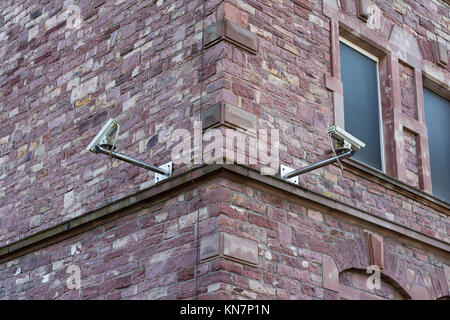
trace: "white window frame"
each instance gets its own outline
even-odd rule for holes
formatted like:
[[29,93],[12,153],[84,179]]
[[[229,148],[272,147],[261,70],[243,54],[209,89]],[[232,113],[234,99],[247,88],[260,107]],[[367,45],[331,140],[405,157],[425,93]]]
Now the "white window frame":
[[[425,88],[440,97],[447,100],[448,101],[450,101],[448,97],[444,95],[435,88],[429,85],[423,84],[422,87],[422,94],[424,97],[424,88]],[[431,185],[433,185],[433,178],[431,172],[431,159],[429,147],[428,145],[428,149],[427,153],[430,160],[430,171]],[[433,197],[437,198],[438,200],[443,201],[448,203],[450,200],[448,200],[442,197],[437,195],[436,195],[433,190],[432,193]],[[425,112],[426,104],[425,106],[425,101],[423,101],[423,110],[424,118],[423,120],[425,124],[427,123],[426,118]],[[427,135],[429,132],[428,125],[427,128]],[[432,80],[428,80],[432,82],[434,81]],[[421,110],[417,111],[420,112],[420,111]]]
[[[385,156],[385,148],[383,127],[382,116],[382,109],[381,100],[380,85],[379,76],[380,72],[379,67],[379,58],[344,38],[340,36],[338,41],[341,42],[370,59],[376,62],[377,70],[377,86],[379,117],[380,146],[381,150],[380,155],[381,153],[381,162],[382,168],[381,172],[385,173],[386,169]],[[375,170],[380,171],[379,169],[374,167],[359,160],[353,159],[352,160],[362,164],[371,168]],[[345,104],[344,106],[344,114],[345,112]]]

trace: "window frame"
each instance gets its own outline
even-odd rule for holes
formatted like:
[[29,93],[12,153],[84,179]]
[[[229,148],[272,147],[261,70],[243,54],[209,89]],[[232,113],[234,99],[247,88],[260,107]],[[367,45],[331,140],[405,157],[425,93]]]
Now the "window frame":
[[[423,81],[422,89],[423,105],[424,119],[423,119],[425,124],[427,128],[427,135],[429,132],[429,128],[427,124],[426,116],[425,111],[426,106],[425,105],[424,91],[423,89],[425,88],[436,95],[448,101],[450,101],[450,95],[448,91],[443,88],[438,84],[434,84],[433,80],[426,79],[425,75],[424,78],[425,79],[429,81]],[[450,204],[450,199],[446,199],[441,196],[436,194],[434,190],[434,188],[432,188],[431,196],[443,202],[448,203]],[[430,174],[431,184],[433,187],[433,178],[431,170],[431,158],[429,144],[428,146],[428,153],[430,160]],[[430,139],[428,134],[427,140],[429,141]],[[444,89],[445,91],[443,92],[439,89]],[[445,92],[447,94],[442,94]]]
[[[343,87],[340,75],[340,62],[339,41],[341,37],[365,49],[379,58],[379,82],[381,97],[384,143],[384,155],[385,167],[383,172],[353,158],[344,159],[343,162],[356,173],[375,183],[387,183],[391,186],[395,186],[400,193],[408,197],[412,195],[419,197],[438,211],[450,209],[450,203],[441,200],[432,196],[432,186],[429,160],[427,156],[428,148],[427,134],[423,114],[423,103],[422,90],[418,90],[422,85],[450,99],[450,91],[447,82],[448,77],[444,70],[431,61],[426,60],[414,50],[409,52],[407,48],[400,47],[389,38],[381,37],[379,33],[363,24],[357,19],[349,19],[340,8],[324,5],[323,13],[330,21],[330,66],[325,75],[325,86],[332,94],[334,124],[345,129],[344,118]],[[421,162],[419,173],[420,182],[419,187],[414,187],[408,184],[406,174],[405,165],[401,161],[405,153],[403,137],[395,135],[399,128],[406,129],[414,132],[418,135],[419,151],[418,157]],[[401,102],[399,97],[401,91],[399,63],[403,63],[414,69],[414,75],[416,91],[416,101],[419,114],[417,120],[405,116],[399,109]],[[389,95],[384,91],[387,87],[390,91]]]
[[[381,166],[381,170],[369,164],[363,162],[359,160],[352,158],[351,160],[361,164],[379,172],[385,173],[386,171],[385,146],[383,126],[382,107],[381,95],[380,86],[380,58],[374,55],[350,41],[340,35],[339,36],[339,49],[340,47],[340,43],[343,43],[376,63],[377,73],[377,85],[378,107],[378,121],[380,136],[380,146]],[[341,62],[339,62],[340,66],[340,70],[342,70]],[[344,115],[345,113],[345,104],[344,106]],[[345,119],[344,121],[344,127],[345,125]]]

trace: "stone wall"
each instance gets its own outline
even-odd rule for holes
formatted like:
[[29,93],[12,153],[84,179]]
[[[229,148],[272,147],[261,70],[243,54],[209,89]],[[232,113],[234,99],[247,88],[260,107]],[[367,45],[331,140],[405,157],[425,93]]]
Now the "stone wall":
[[[170,161],[170,134],[176,127],[190,127],[189,119],[199,98],[198,71],[201,64],[202,8],[197,1],[71,1],[81,9],[82,21],[78,28],[71,28],[66,17],[76,17],[69,7],[70,1],[3,1],[0,5],[1,16],[0,43],[1,72],[0,187],[0,246],[85,213],[149,186],[153,183],[153,173],[113,161],[111,169],[108,159],[97,157],[84,149],[109,118],[114,118],[122,124],[117,143],[120,152],[158,164]],[[212,11],[213,2],[206,10]]]
[[[152,206],[140,210],[71,238],[4,263],[0,264],[0,299],[195,299],[241,298],[254,299],[335,299],[345,296],[341,286],[356,287],[367,294],[389,299],[396,298],[434,299],[449,295],[450,262],[449,257],[416,243],[410,244],[396,234],[385,234],[382,229],[347,219],[323,207],[309,207],[273,193],[251,187],[244,183],[219,178]],[[367,232],[383,232],[384,259],[382,288],[371,292],[365,286],[366,268],[372,263]],[[80,269],[80,288],[70,290],[68,284],[74,266]],[[330,265],[341,275],[335,279],[341,287],[339,291],[325,279],[330,269]]]
[[[292,0],[274,1],[239,0],[213,1],[168,0],[26,1],[11,0],[0,3],[0,248],[86,214],[153,187],[153,173],[84,150],[108,118],[115,118],[122,126],[117,142],[118,151],[157,165],[170,161],[176,141],[170,141],[175,129],[194,130],[194,122],[219,103],[225,111],[218,128],[259,129],[280,129],[280,164],[298,168],[325,158],[331,147],[325,130],[331,124],[341,125],[343,105],[337,48],[340,35],[380,57],[380,79],[387,172],[379,173],[352,162],[344,162],[344,171],[334,164],[299,177],[299,187],[412,231],[448,246],[450,227],[448,203],[433,198],[430,182],[427,133],[423,115],[422,80],[446,97],[449,91],[448,36],[449,6],[445,1]],[[192,194],[184,193],[157,208],[133,214],[19,258],[0,264],[0,297],[67,298],[188,298],[215,292],[218,297],[337,298],[339,290],[323,289],[322,256],[332,257],[340,273],[349,268],[365,268],[368,262],[364,229],[349,222],[343,222],[317,208],[296,205],[248,187],[220,181],[218,194],[202,197],[205,221],[211,221],[209,233],[221,232],[254,241],[258,246],[258,265],[221,256],[200,264],[201,280],[195,291],[193,270],[196,254]],[[413,297],[438,297],[448,295],[448,256],[388,236],[385,241],[387,277],[401,286]],[[66,263],[81,263],[87,279],[81,293],[68,292],[64,284]],[[186,254],[186,271],[168,267],[178,254]],[[209,208],[217,199],[228,204],[220,216],[213,216]],[[191,171],[193,163],[174,166],[174,177]],[[151,274],[150,263],[156,254],[161,274]],[[155,221],[164,211],[171,212],[165,221]],[[76,255],[78,241],[87,252]],[[409,268],[413,280],[401,278]],[[80,11],[80,25],[76,23],[77,7]],[[180,229],[181,219],[191,227]],[[147,217],[149,226],[139,225]],[[245,164],[259,170],[261,165]],[[213,185],[200,185],[205,190]]]

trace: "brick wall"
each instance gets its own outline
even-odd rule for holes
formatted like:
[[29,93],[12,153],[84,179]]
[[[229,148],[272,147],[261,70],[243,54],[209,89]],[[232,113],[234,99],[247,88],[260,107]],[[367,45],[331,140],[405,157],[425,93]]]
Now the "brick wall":
[[[217,219],[209,208],[215,204],[212,200],[208,204],[203,203],[199,212],[199,222],[197,226],[197,195],[201,192],[206,197],[213,199],[221,194],[216,185],[210,184],[191,192],[183,193],[160,204],[135,212],[124,218],[108,223],[69,240],[11,261],[1,266],[0,287],[0,298],[55,299],[92,299],[96,298],[117,299],[134,298],[138,299],[177,298],[194,298],[196,285],[194,274],[197,258],[196,236],[203,237],[214,233],[217,229]],[[66,283],[69,278],[68,268],[74,265],[81,269],[81,290],[69,290]],[[207,272],[207,266],[200,266],[199,271],[203,277]],[[205,275],[201,283],[209,281]]]
[[[296,168],[324,159],[330,148],[325,129],[336,121],[336,92],[326,78],[338,69],[333,56],[333,27],[324,7],[332,5],[349,20],[366,29],[358,17],[356,1],[313,0],[277,1],[236,0],[206,1],[205,12],[200,1],[111,1],[73,1],[81,10],[82,23],[74,30],[66,17],[68,4],[56,0],[23,2],[10,0],[0,4],[0,196],[0,247],[105,206],[153,186],[153,173],[91,153],[84,149],[106,120],[113,117],[122,124],[117,146],[120,152],[158,165],[171,160],[171,151],[177,142],[169,140],[175,129],[193,130],[193,121],[215,103],[223,103],[240,112],[241,118],[255,117],[255,129],[280,129],[280,162]],[[353,258],[345,254],[334,256],[333,249],[356,254],[360,267],[367,265],[362,229],[318,210],[295,204],[238,184],[228,184],[220,190],[220,199],[229,203],[228,211],[218,218],[205,218],[211,231],[223,232],[258,242],[258,266],[252,266],[221,257],[201,265],[203,281],[198,292],[206,297],[209,290],[233,297],[322,298],[337,297],[322,287],[322,255],[332,256],[342,272]],[[64,292],[64,268],[52,265],[62,259],[101,266],[107,257],[132,264],[114,273],[105,269],[94,273],[83,267],[89,280],[81,293],[82,297],[117,298],[171,298],[194,297],[193,273],[163,268],[160,274],[149,275],[149,262],[157,251],[181,250],[191,265],[195,249],[193,226],[181,232],[180,221],[172,217],[155,225],[153,239],[164,239],[160,245],[148,244],[149,248],[167,245],[173,249],[150,249],[139,259],[114,248],[111,242],[118,241],[116,231],[129,223],[130,242],[146,239],[147,227],[139,231],[139,212],[32,254],[0,265],[0,297],[26,297],[45,298],[78,297],[76,292]],[[448,206],[428,200],[426,193],[418,195],[362,171],[331,165],[299,177],[300,187],[445,243],[449,242]],[[449,77],[449,66],[439,66],[434,44],[435,39],[448,48],[448,4],[442,1],[400,1],[378,0],[373,2],[384,17],[382,27],[372,20],[370,33],[386,40],[394,29],[415,40],[426,70],[445,82]],[[387,260],[399,255],[388,274],[391,278],[429,290],[431,281],[435,296],[448,294],[448,258],[387,237]],[[423,188],[423,136],[417,137],[418,147],[411,135],[405,131],[401,162],[407,185]],[[416,71],[399,62],[398,87],[388,86],[399,100],[398,105],[407,118],[421,119],[417,112]],[[221,22],[224,17],[237,32],[224,35],[222,41],[207,43],[202,53],[202,30]],[[192,195],[185,194],[179,205],[168,202],[164,206],[173,206],[172,214],[189,221]],[[69,254],[69,248],[79,241],[92,252],[83,257]],[[399,279],[407,266],[424,281]],[[190,170],[190,165],[176,165],[174,176]],[[148,208],[148,219],[155,220],[160,209]],[[214,199],[202,197],[202,208],[209,208]],[[123,242],[131,252],[145,249]],[[105,281],[111,286],[102,290],[99,283]],[[183,241],[189,243],[188,248],[177,245]],[[43,283],[42,277],[58,279]]]
[[401,79],[400,80],[401,92],[402,112],[409,117],[414,118],[412,119],[417,119],[417,110],[415,86],[414,75],[414,70],[411,68],[403,64],[399,64],[399,70]]
[[121,132],[117,142],[121,152],[159,164],[170,160],[170,134],[178,127],[190,127],[189,119],[199,97],[198,73],[200,58],[202,21],[201,8],[195,1],[77,1],[83,20],[79,29],[69,29],[63,16],[69,12],[62,1],[5,1],[0,4],[2,15],[0,34],[1,82],[1,100],[0,161],[1,167],[0,244],[8,243],[97,208],[149,186],[154,176],[147,171],[113,162],[110,169],[108,159],[100,159],[84,149],[108,118],[114,118],[121,123]]
[[[355,271],[348,271],[340,274],[340,283],[347,287],[353,288],[364,293],[368,292],[366,284],[367,280],[367,275],[361,272]],[[374,290],[376,295],[384,298],[391,299],[400,300],[404,298],[394,286],[386,281],[381,281],[381,288]]]
[[417,145],[417,139],[415,135],[407,131],[404,132],[405,149],[407,156],[405,161],[405,165],[407,172],[407,179],[409,184],[415,187],[419,187],[419,182],[417,150],[416,143]]
[[[192,191],[182,193],[157,205],[145,208],[80,235],[0,265],[0,299],[22,298],[35,299],[171,299],[198,298],[301,299],[324,299],[337,298],[338,294],[323,285],[324,269],[324,257],[333,257],[340,274],[340,284],[357,288],[366,281],[365,269],[370,263],[366,233],[367,227],[318,208],[311,208],[227,179],[216,179]],[[406,244],[396,237],[384,236],[385,254],[384,278],[382,288],[375,294],[389,299],[402,297],[403,290],[408,290],[413,297],[418,287],[427,292],[434,298],[448,295],[449,260],[431,251]],[[225,247],[225,253],[204,255],[203,248],[219,233],[234,237],[231,241],[240,246]],[[81,289],[69,290],[67,285],[71,265],[81,269]],[[239,257],[238,247],[249,250],[246,255]],[[197,251],[196,236],[200,239],[201,252]],[[199,210],[197,212],[197,198],[199,194]],[[254,253],[256,260],[250,261]]]

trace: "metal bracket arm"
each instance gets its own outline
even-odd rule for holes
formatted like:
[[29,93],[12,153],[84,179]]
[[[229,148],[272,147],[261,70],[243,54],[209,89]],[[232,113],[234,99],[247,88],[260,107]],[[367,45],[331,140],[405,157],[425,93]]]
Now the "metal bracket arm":
[[311,171],[320,168],[324,166],[335,162],[338,160],[350,157],[356,152],[356,150],[349,148],[342,148],[335,150],[338,152],[344,152],[340,154],[311,165],[281,175],[282,179],[286,180],[291,178]]
[[171,176],[172,173],[171,170],[166,170],[161,168],[133,158],[129,157],[125,155],[108,149],[99,145],[95,146],[97,152],[110,156],[119,160],[121,160],[132,164],[152,171],[165,176]]

